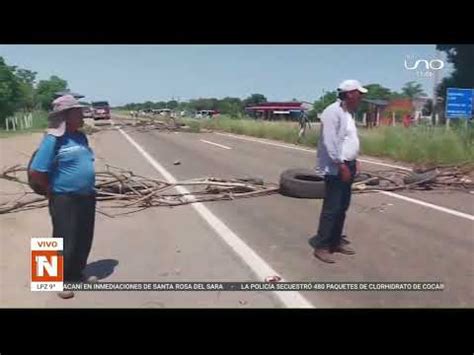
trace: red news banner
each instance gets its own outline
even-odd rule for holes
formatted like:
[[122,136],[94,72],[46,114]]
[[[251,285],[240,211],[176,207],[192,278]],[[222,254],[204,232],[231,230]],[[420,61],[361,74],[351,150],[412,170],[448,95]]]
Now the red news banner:
[[31,238],[31,291],[63,291],[63,258],[62,254],[63,246],[63,238]]

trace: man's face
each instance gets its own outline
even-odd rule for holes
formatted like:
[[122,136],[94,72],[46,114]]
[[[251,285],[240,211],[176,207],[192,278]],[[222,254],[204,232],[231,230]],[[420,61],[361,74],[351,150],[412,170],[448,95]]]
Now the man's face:
[[353,90],[346,93],[346,104],[348,108],[352,111],[353,111],[357,110],[358,106],[359,106],[362,99],[363,94],[357,90]]
[[83,118],[83,113],[81,108],[76,108],[69,110],[67,113],[67,124],[68,128],[70,131],[74,131],[82,127],[84,123]]

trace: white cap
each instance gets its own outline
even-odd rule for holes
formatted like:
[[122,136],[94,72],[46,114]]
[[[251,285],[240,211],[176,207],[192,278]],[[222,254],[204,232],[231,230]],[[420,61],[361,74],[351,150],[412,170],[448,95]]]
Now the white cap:
[[359,81],[355,80],[345,80],[339,85],[338,90],[338,91],[343,92],[347,92],[355,90],[357,90],[362,93],[367,93],[368,91],[366,88],[362,87],[361,83]]

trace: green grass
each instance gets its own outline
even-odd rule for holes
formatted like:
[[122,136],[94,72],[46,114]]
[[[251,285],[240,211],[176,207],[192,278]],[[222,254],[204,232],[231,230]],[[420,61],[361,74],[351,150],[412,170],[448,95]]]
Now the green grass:
[[367,130],[359,130],[361,141],[361,149],[364,154],[369,155],[383,157],[388,157],[397,160],[413,163],[427,163],[444,164],[468,162],[474,161],[473,128],[468,129],[457,127],[453,127],[449,129],[445,127],[427,127],[420,126],[407,129],[400,127],[382,127],[377,129]]
[[120,115],[129,117],[130,115],[130,111],[120,110],[111,110],[112,114]]
[[[21,134],[26,134],[43,131],[47,127],[48,123],[48,116],[47,112],[43,111],[35,111],[32,113],[33,117],[33,125],[31,128],[20,130],[18,125],[16,131],[12,131],[11,122],[9,126],[10,131],[6,131],[6,129],[0,129],[0,138],[5,138],[10,137]],[[23,117],[23,114],[19,113],[16,115],[19,117]]]
[[201,129],[219,130],[231,133],[245,135],[260,138],[265,138],[277,140],[295,144],[299,143],[305,145],[314,146],[318,139],[318,132],[313,129],[308,132],[306,137],[299,141],[298,136],[298,125],[293,122],[267,122],[257,121],[253,119],[235,119],[222,115],[220,117],[212,120],[206,119],[191,119],[187,118],[181,119],[186,124],[191,127],[191,130],[195,132],[199,131],[197,127]]
[[[416,163],[454,164],[474,161],[474,127],[466,129],[464,125],[452,125],[449,129],[442,127],[419,126],[407,129],[402,127],[382,127],[370,130],[359,129],[362,154],[380,157],[387,157],[395,160]],[[189,126],[193,132],[198,132],[202,129],[209,129],[261,138],[267,138],[295,144],[299,144],[310,147],[316,147],[319,137],[319,131],[313,127],[302,140],[298,140],[298,127],[296,123],[290,122],[267,122],[250,119],[234,119],[227,116],[221,116],[220,118],[209,120],[200,120],[185,118],[181,120]]]

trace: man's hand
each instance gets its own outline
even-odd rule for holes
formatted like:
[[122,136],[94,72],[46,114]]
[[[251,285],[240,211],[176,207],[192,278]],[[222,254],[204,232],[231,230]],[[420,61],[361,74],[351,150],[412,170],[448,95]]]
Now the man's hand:
[[349,168],[346,164],[343,163],[339,165],[339,172],[341,180],[342,181],[347,183],[351,181],[351,172]]

